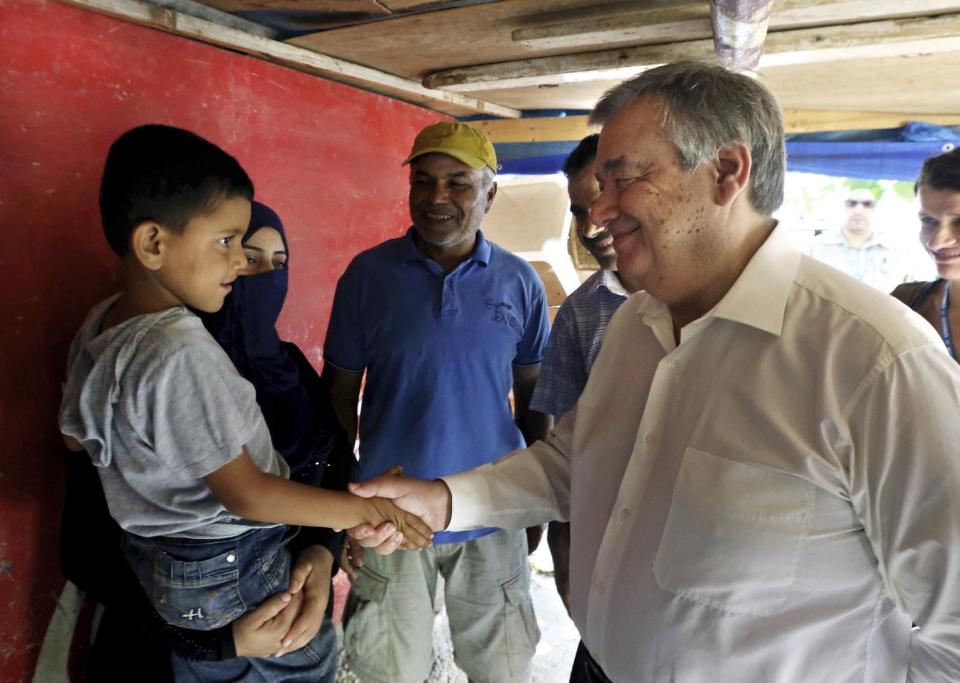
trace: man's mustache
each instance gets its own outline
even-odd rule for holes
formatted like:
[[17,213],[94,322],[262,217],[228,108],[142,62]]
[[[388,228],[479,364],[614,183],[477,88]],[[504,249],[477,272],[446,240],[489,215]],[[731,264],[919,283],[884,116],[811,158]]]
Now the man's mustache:
[[592,246],[596,245],[598,243],[611,238],[610,232],[605,228],[590,236],[582,235],[582,241],[586,244]]

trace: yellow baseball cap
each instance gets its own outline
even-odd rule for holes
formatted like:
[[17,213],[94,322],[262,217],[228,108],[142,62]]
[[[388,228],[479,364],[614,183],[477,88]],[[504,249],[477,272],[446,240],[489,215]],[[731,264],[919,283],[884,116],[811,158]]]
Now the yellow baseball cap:
[[429,153],[440,153],[448,155],[474,168],[488,167],[497,172],[497,159],[493,145],[481,131],[465,124],[460,123],[440,122],[426,127],[415,138],[411,153],[403,163],[408,164],[417,157]]

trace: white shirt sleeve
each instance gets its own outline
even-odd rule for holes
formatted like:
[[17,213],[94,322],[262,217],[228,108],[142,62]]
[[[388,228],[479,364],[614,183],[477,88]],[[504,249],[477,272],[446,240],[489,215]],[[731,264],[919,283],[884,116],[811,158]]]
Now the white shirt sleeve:
[[960,668],[960,373],[954,361],[941,348],[930,346],[905,352],[865,381],[862,393],[851,402],[849,423],[851,446],[849,467],[850,495],[878,561],[878,569],[894,602],[920,627],[912,637],[908,682],[919,683],[955,681]]
[[487,527],[511,528],[518,529],[555,520],[567,521],[569,512],[570,474],[570,446],[575,410],[563,418],[544,441],[538,441],[529,447],[509,453],[494,463],[463,473],[442,478],[451,491],[452,513],[449,530],[464,530]]

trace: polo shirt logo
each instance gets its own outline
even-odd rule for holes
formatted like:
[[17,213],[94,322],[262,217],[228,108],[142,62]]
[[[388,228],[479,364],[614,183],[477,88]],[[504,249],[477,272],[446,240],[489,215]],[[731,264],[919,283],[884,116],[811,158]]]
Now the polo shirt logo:
[[513,312],[513,306],[506,302],[497,302],[491,299],[486,299],[486,308],[493,312],[491,319],[495,322],[507,325],[522,333],[521,326],[516,316]]

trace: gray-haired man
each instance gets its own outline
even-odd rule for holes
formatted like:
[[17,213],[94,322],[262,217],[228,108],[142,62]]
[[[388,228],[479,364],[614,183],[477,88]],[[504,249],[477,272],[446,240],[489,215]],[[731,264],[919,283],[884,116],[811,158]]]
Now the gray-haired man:
[[680,63],[653,69],[605,94],[591,116],[603,126],[596,159],[601,191],[592,216],[613,234],[619,269],[639,278],[643,287],[615,313],[579,404],[547,439],[480,469],[429,483],[386,477],[359,488],[366,496],[375,491],[433,520],[436,527],[519,526],[570,516],[572,613],[588,651],[591,680],[756,683],[951,681],[960,669],[960,470],[960,421],[955,418],[960,372],[929,325],[899,303],[796,250],[771,215],[781,203],[785,163],[781,114],[770,92],[754,80],[706,64]]

